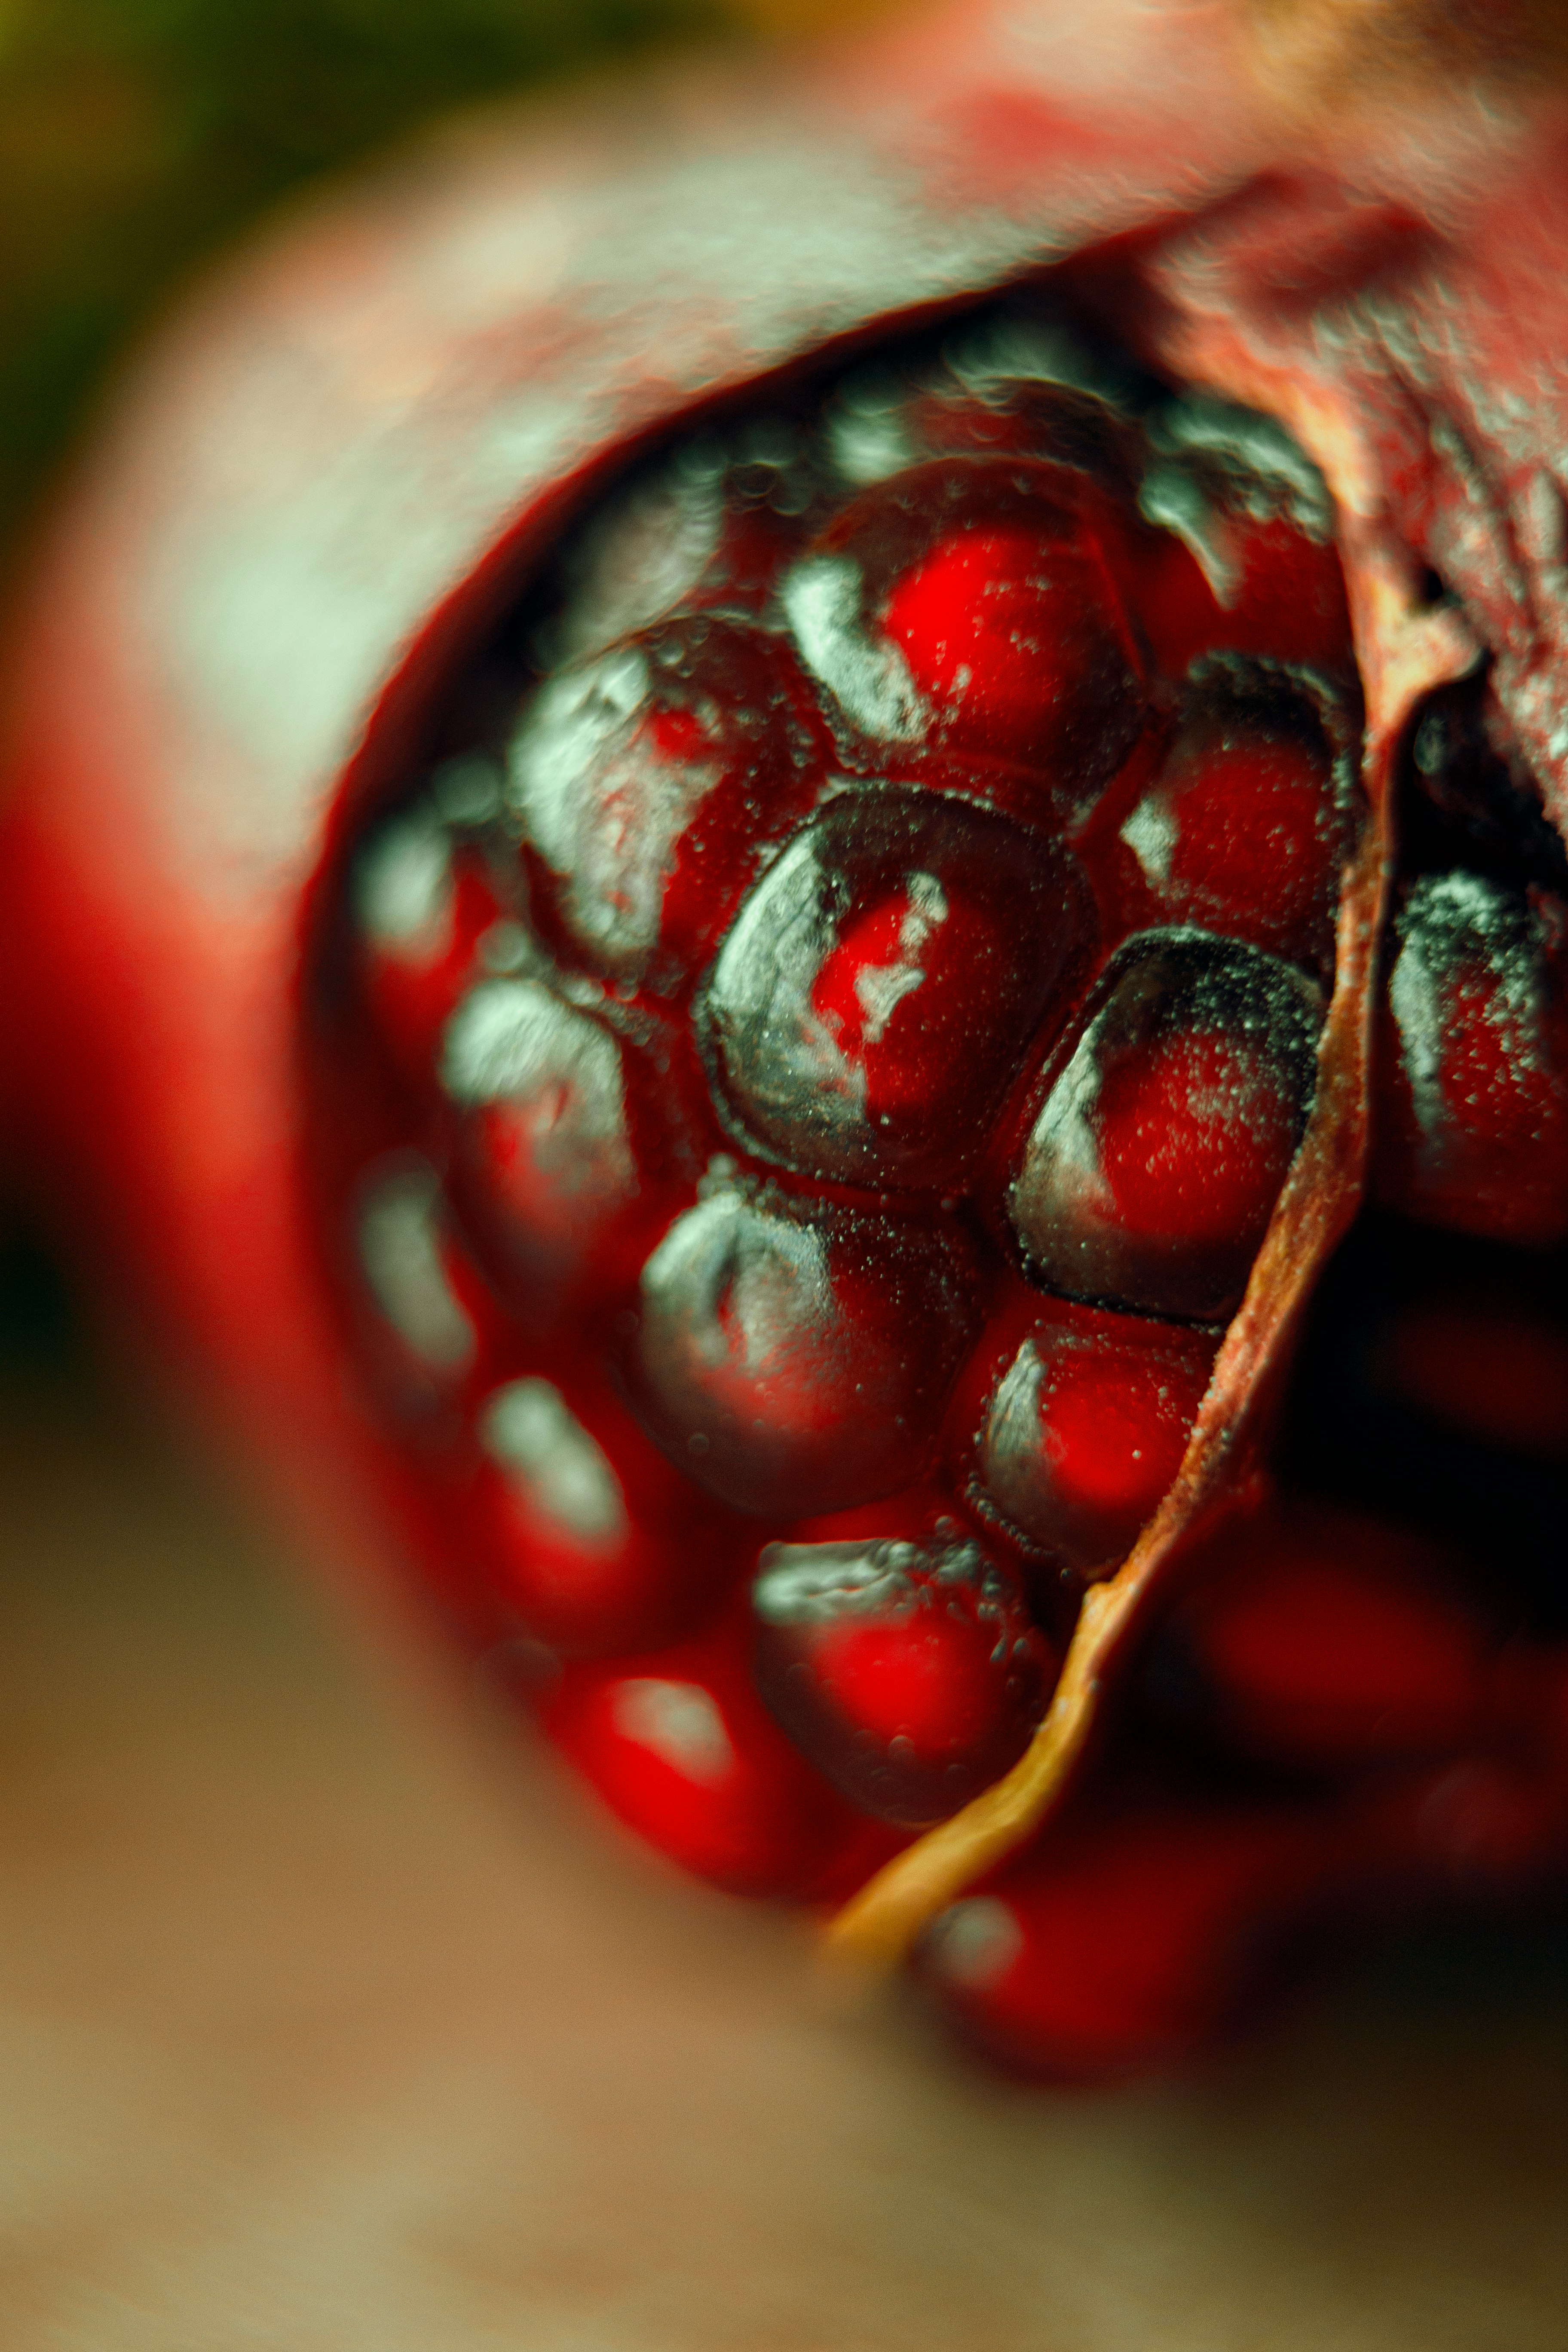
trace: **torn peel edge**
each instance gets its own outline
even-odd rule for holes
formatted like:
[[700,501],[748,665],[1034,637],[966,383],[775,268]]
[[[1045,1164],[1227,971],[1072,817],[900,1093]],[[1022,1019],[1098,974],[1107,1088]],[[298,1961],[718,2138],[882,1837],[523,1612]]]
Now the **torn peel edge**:
[[[877,1977],[892,1972],[940,1912],[1021,1847],[1040,1829],[1063,1794],[1088,1744],[1115,1669],[1170,1562],[1227,1498],[1247,1440],[1256,1438],[1321,1266],[1361,1205],[1368,1144],[1371,1045],[1378,961],[1393,857],[1393,784],[1399,743],[1419,698],[1472,667],[1477,650],[1461,619],[1420,606],[1404,554],[1371,519],[1341,506],[1349,528],[1342,540],[1368,718],[1362,761],[1366,815],[1340,898],[1334,987],[1319,1048],[1319,1081],[1307,1127],[1237,1310],[1229,1325],[1175,1480],[1117,1574],[1086,1591],[1052,1702],[1023,1757],[999,1781],[887,1863],[826,1927],[825,1958]],[[1332,448],[1311,449],[1337,492]]]

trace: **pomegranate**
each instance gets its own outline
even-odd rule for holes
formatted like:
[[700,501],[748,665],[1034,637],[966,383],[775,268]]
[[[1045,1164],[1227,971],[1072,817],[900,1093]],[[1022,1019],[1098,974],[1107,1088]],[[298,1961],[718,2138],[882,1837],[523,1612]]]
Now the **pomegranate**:
[[[624,1822],[720,1886],[823,1906],[837,1952],[915,1967],[965,2034],[1017,2064],[1081,2077],[1166,2063],[1245,2019],[1309,1927],[1547,1878],[1568,1858],[1566,1629],[1533,1527],[1562,1507],[1552,1451],[1411,1349],[1446,1314],[1507,1335],[1521,1263],[1552,1362],[1568,1206],[1559,354],[1564,187],[1556,97],[1481,47],[1458,56],[1455,87],[1509,90],[1485,118],[1435,90],[1406,96],[1418,142],[1352,109],[1330,140],[1304,83],[1282,109],[1236,48],[1143,13],[1057,46],[1049,89],[1009,14],[973,12],[659,111],[612,158],[592,107],[549,137],[502,121],[264,245],[146,369],[58,520],[14,653],[7,969],[14,1091],[81,1220],[343,1553],[405,1554],[459,1643],[531,1662],[525,1704]],[[1442,1502],[1444,1476],[1496,1496],[1500,1465],[1521,1540]]]

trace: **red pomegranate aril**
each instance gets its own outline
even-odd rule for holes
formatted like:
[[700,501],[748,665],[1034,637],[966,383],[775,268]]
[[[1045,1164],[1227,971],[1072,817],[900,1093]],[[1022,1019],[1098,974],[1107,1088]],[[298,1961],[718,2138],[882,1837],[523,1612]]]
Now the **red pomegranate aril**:
[[1175,1477],[1211,1372],[1215,1343],[1203,1335],[1124,1318],[1124,1331],[1107,1329],[1104,1317],[1074,1316],[1068,1311],[1035,1316],[995,1380],[981,1422],[977,1463],[981,1490],[1026,1541],[1061,1568],[1080,1574],[1107,1573],[1123,1558]]
[[1226,1740],[1260,1758],[1289,1764],[1343,1768],[1383,1757],[1441,1753],[1473,1738],[1490,1710],[1493,1645],[1483,1624],[1455,1598],[1454,1563],[1438,1547],[1351,1513],[1292,1501],[1227,1530],[1205,1559],[1201,1588],[1174,1612],[1163,1638],[1191,1707]]
[[[1361,712],[1324,486],[1272,425],[1125,376],[1123,401],[1065,331],[1034,352],[994,326],[955,339],[927,373],[847,383],[816,419],[721,426],[655,462],[567,543],[554,612],[527,621],[544,674],[520,707],[495,814],[479,823],[430,798],[395,858],[359,867],[366,1007],[405,1070],[411,1024],[374,959],[396,942],[442,1025],[430,1101],[399,1130],[382,1065],[360,1165],[383,1154],[357,1226],[363,1272],[426,1428],[430,1514],[466,1552],[452,1594],[489,1642],[511,1629],[557,1673],[538,1696],[552,1735],[625,1822],[689,1870],[737,1891],[843,1898],[916,1831],[948,1820],[1008,1773],[1045,1717],[1077,1591],[1125,1560],[1169,1493],[1313,1101]],[[1164,2065],[1235,2021],[1279,1945],[1335,1897],[1447,1883],[1464,1843],[1519,1860],[1552,1812],[1552,1674],[1504,1652],[1446,1582],[1358,1528],[1274,1510],[1251,1520],[1251,1569],[1201,1559],[1144,1657],[1141,1769],[1174,1774],[1152,1796],[1101,1755],[1058,1825],[948,1912],[920,1963],[965,2031],[1016,2064],[1082,2079]],[[468,858],[527,915],[478,908],[447,935]],[[1317,1784],[1300,1802],[1208,1798],[1228,1760],[1252,1782]],[[1535,999],[1557,1006],[1552,912],[1533,899]],[[1508,1781],[1457,1796],[1444,1774],[1486,1767]],[[1500,1002],[1522,1001],[1507,956]]]
[[1461,1296],[1451,1300],[1412,1303],[1394,1316],[1379,1353],[1379,1368],[1400,1397],[1471,1437],[1523,1453],[1568,1458],[1568,1332],[1552,1318],[1523,1309],[1517,1302]]
[[973,1537],[942,1516],[912,1536],[896,1505],[884,1514],[889,1534],[867,1533],[864,1513],[845,1516],[854,1525],[836,1535],[829,1521],[818,1521],[812,1541],[773,1542],[763,1549],[751,1593],[757,1627],[756,1679],[764,1703],[816,1769],[863,1811],[902,1826],[923,1827],[955,1811],[1017,1760],[1040,1716],[1054,1670],[1049,1648],[1031,1622],[1022,1596]]
[[812,1769],[763,1707],[751,1684],[742,1629],[725,1627],[712,1635],[626,1663],[567,1665],[542,1711],[548,1734],[626,1826],[685,1869],[731,1892],[757,1895],[808,1897],[828,1883],[862,1834],[854,1813]]
[[439,1177],[429,1162],[413,1152],[400,1152],[374,1164],[366,1173],[356,1213],[355,1238],[360,1269],[383,1322],[421,1370],[445,1385],[454,1385],[474,1368],[480,1352],[480,1334],[470,1304],[454,1273],[454,1244],[447,1224]]
[[363,851],[354,871],[354,902],[363,984],[381,1036],[399,1066],[417,1085],[426,1085],[442,1029],[477,968],[482,940],[508,919],[493,871],[479,848],[457,839],[428,793],[384,824]]
[[1179,677],[1198,659],[1215,653],[1252,656],[1342,674],[1353,673],[1351,626],[1343,576],[1335,545],[1332,505],[1321,476],[1271,420],[1202,395],[1179,398],[1156,414],[1152,428],[1162,457],[1144,475],[1138,499],[1144,518],[1161,527],[1146,536],[1127,572],[1140,621],[1163,672]]
[[1425,1891],[1458,1895],[1465,1899],[1517,1898],[1521,1890],[1560,1888],[1568,1834],[1568,1750],[1549,1757],[1520,1750],[1451,1759],[1372,1791],[1366,1810],[1372,1830],[1380,1839],[1392,1866],[1426,1881]]
[[1382,1199],[1425,1221],[1476,1235],[1545,1246],[1568,1234],[1568,908],[1542,894],[1523,894],[1475,873],[1426,876],[1412,886],[1394,920],[1394,947],[1379,1038],[1381,1068],[1373,1182]]
[[1016,760],[1039,772],[1061,814],[1083,805],[1126,759],[1143,724],[1142,667],[1118,587],[1086,509],[1089,484],[1067,468],[1020,459],[954,458],[916,466],[855,499],[784,583],[783,599],[804,657],[853,726],[875,741],[928,740],[937,748]]
[[1171,2066],[1242,2020],[1261,1979],[1295,1927],[1313,1914],[1333,1845],[1329,1816],[1310,1810],[1145,1802],[1079,1816],[1046,1835],[1023,1858],[940,1915],[925,1937],[921,1974],[963,2034],[1000,2063],[1027,2074],[1065,2080],[1112,2077]]
[[1231,515],[1225,595],[1215,595],[1214,584],[1190,550],[1170,537],[1153,541],[1142,550],[1134,593],[1137,614],[1162,672],[1178,677],[1195,663],[1215,653],[1271,658],[1289,646],[1291,659],[1310,667],[1342,673],[1352,670],[1352,638],[1342,574],[1334,548],[1306,545],[1287,522],[1259,522]]
[[1007,1204],[1017,1238],[1037,1277],[1053,1288],[1152,1312],[1213,1320],[1233,1312],[1304,1126],[1314,1082],[1321,995],[1301,972],[1258,950],[1185,929],[1145,934],[1122,950],[1076,1048],[1048,1091],[1027,1139]]
[[516,977],[484,981],[468,993],[449,1023],[443,1042],[440,1077],[452,1111],[454,1191],[514,1311],[525,1323],[540,1326],[588,1285],[634,1280],[646,1239],[649,1205],[630,1135],[623,1044],[589,1012],[565,1002],[541,978]]
[[1090,923],[1085,890],[1067,852],[991,811],[931,793],[892,788],[844,792],[796,835],[752,893],[723,944],[703,992],[700,1020],[724,1097],[746,1133],[766,1155],[803,1171],[870,1185],[941,1183],[973,1152]]
[[[800,477],[797,451],[778,446],[765,450],[761,462],[715,437],[703,436],[679,446],[660,466],[638,474],[608,499],[572,542],[563,569],[563,605],[542,633],[541,652],[554,668],[592,658],[623,639],[661,625],[672,616],[721,605],[727,614],[761,612],[772,593],[778,572],[797,549]],[[741,438],[755,446],[757,432],[777,444],[767,419]],[[741,457],[756,484],[742,486],[734,461]],[[795,428],[778,419],[786,438]]]
[[971,1271],[955,1236],[799,1202],[719,1179],[670,1228],[643,1270],[640,1320],[627,1369],[633,1402],[648,1432],[696,1483],[740,1510],[795,1517],[871,1500],[912,1483],[932,1453],[942,1409],[974,1328]]
[[1332,930],[1347,816],[1333,754],[1321,726],[1288,688],[1228,664],[1193,698],[1154,783],[1121,827],[1121,837],[1137,858],[1152,919],[1197,924],[1323,970],[1332,965]]
[[470,1507],[472,1539],[486,1580],[531,1634],[554,1651],[576,1657],[652,1648],[672,1640],[716,1598],[738,1570],[741,1550],[736,1528],[721,1510],[697,1496],[603,1384],[525,1375],[505,1382],[484,1399],[475,1421],[482,1458]]
[[555,880],[557,914],[579,950],[617,978],[676,986],[703,963],[767,846],[801,818],[818,791],[829,748],[806,685],[783,640],[748,625],[698,614],[674,619],[552,677],[530,695],[510,748],[508,790],[513,814]]

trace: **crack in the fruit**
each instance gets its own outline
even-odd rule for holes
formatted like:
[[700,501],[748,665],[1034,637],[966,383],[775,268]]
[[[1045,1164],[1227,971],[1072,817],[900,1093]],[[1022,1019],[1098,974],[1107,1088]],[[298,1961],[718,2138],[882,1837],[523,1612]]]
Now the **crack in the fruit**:
[[1279,417],[1319,466],[1333,497],[1367,718],[1362,767],[1365,808],[1358,844],[1344,869],[1338,917],[1334,988],[1319,1045],[1318,1085],[1310,1116],[1235,1317],[1228,1327],[1176,1478],[1120,1570],[1086,1591],[1052,1701],[1025,1756],[990,1789],[895,1856],[838,1912],[825,1932],[828,1955],[881,1970],[897,1966],[929,1923],[1035,1834],[1065,1791],[1096,1723],[1112,1674],[1140,1616],[1182,1550],[1261,1475],[1247,1442],[1258,1436],[1317,1274],[1360,1205],[1367,1148],[1372,1018],[1393,851],[1393,777],[1399,740],[1420,698],[1472,668],[1478,651],[1464,621],[1451,608],[1423,605],[1417,570],[1388,522],[1353,418],[1327,384],[1305,384],[1258,361],[1235,331],[1213,317],[1189,316],[1177,330],[1174,357],[1186,378]]

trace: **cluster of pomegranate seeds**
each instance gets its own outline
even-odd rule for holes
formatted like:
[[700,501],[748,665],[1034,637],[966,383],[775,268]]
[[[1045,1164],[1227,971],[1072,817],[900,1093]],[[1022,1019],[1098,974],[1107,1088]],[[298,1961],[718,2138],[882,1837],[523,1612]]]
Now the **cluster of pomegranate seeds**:
[[[368,1383],[403,1429],[411,1514],[448,1606],[480,1643],[527,1643],[543,1724],[616,1815],[684,1866],[731,1890],[826,1901],[979,1795],[1019,1759],[1047,1710],[1079,1595],[1122,1561],[1171,1486],[1312,1107],[1342,869],[1358,825],[1359,694],[1328,502],[1313,468],[1268,421],[1142,380],[1054,320],[1013,312],[678,442],[600,500],[433,730],[434,753],[348,845],[321,982],[331,1114],[322,1164]],[[922,1948],[922,1974],[969,2033],[1018,2062],[1074,2074],[1160,2063],[1219,2028],[1320,1898],[1394,1866],[1437,1759],[1503,1751],[1528,1706],[1498,1662],[1497,1625],[1457,1596],[1446,1561],[1319,1512],[1247,1523],[1158,1635],[1140,1694],[1143,1764],[1089,1789],[1044,1836],[940,1917]],[[1554,1239],[1568,1204],[1568,1049],[1560,900],[1479,855],[1410,873],[1397,905],[1384,999],[1377,1182],[1412,1213],[1514,1239]],[[1452,731],[1426,747],[1431,805],[1466,792]],[[1354,1793],[1369,1759],[1395,1779]]]

